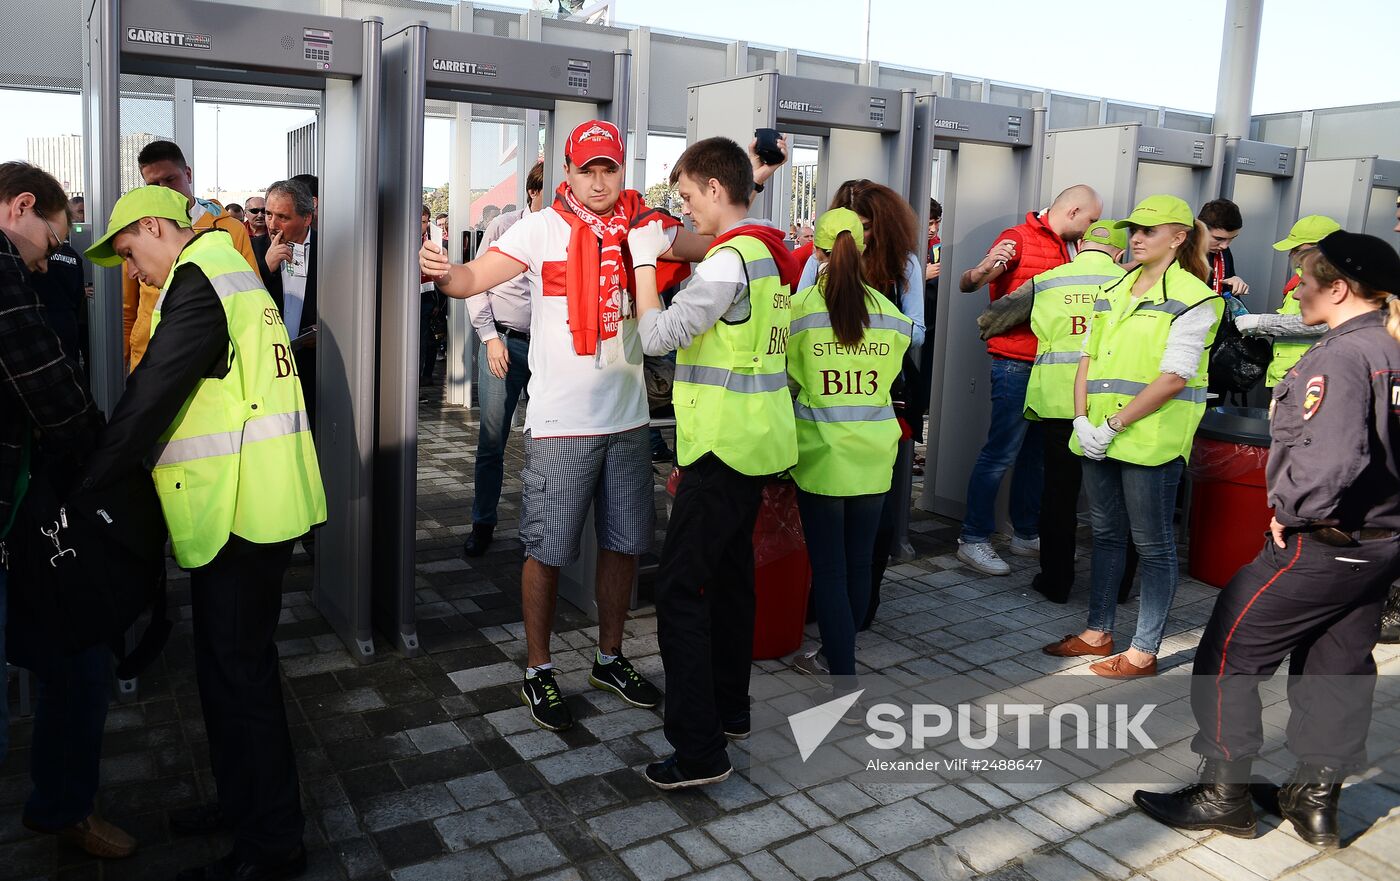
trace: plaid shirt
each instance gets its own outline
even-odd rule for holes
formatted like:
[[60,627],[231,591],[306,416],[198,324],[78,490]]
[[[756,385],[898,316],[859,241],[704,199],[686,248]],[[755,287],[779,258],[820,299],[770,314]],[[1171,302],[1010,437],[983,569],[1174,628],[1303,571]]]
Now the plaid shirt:
[[73,364],[64,356],[59,340],[46,323],[38,296],[28,283],[28,273],[16,246],[0,231],[0,530],[10,521],[22,460],[25,431],[35,430],[34,444],[57,455],[89,452],[103,422]]

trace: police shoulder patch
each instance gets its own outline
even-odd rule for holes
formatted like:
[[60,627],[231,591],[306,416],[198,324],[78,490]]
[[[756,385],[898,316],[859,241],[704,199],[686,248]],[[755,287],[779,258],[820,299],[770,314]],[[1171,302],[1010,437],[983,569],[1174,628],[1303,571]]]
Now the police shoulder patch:
[[1303,419],[1306,421],[1312,418],[1320,408],[1325,395],[1326,379],[1325,375],[1319,375],[1308,378],[1302,403],[1303,413]]

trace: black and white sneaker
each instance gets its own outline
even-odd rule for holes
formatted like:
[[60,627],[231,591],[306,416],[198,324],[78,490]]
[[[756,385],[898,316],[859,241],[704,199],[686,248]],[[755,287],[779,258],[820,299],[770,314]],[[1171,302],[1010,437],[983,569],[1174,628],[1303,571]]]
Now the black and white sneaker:
[[531,713],[533,720],[539,727],[552,731],[561,731],[569,729],[573,723],[572,714],[563,700],[554,678],[554,671],[549,669],[539,671],[535,676],[525,678],[520,691],[522,700]]
[[749,713],[745,713],[730,720],[722,720],[722,729],[725,737],[732,741],[745,740],[751,735],[751,719]]
[[682,767],[679,758],[674,754],[665,760],[648,765],[645,774],[647,780],[659,789],[669,790],[715,784],[727,780],[733,768],[726,758],[722,758],[723,766],[709,771],[697,772]]
[[628,660],[622,654],[618,654],[614,660],[605,664],[598,661],[595,653],[595,660],[589,680],[594,687],[614,693],[631,706],[648,709],[655,708],[662,699],[662,692],[639,674]]

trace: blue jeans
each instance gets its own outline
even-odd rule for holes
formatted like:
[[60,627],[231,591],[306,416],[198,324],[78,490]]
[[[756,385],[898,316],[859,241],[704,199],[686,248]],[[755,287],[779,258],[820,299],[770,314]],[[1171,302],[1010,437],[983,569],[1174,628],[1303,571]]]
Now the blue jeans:
[[503,481],[503,457],[515,408],[521,392],[526,387],[530,377],[528,362],[529,341],[515,337],[503,338],[509,355],[509,365],[505,379],[496,378],[489,369],[485,343],[481,346],[478,362],[478,403],[480,411],[480,431],[475,466],[475,488],[472,510],[472,523],[494,526],[497,522],[497,508]]
[[991,369],[991,389],[992,411],[987,440],[980,452],[969,479],[964,523],[960,538],[965,543],[984,543],[996,529],[995,509],[997,496],[1006,471],[1014,465],[1010,494],[1010,517],[1015,534],[1025,540],[1038,537],[1043,474],[1041,426],[1024,418],[1025,399],[1031,368],[1029,363],[994,356]]
[[871,595],[872,563],[876,535],[886,494],[845,497],[822,496],[798,490],[798,502],[812,573],[813,602],[816,608],[823,653],[833,676],[855,676],[855,632],[863,622]]
[[1117,596],[1125,565],[1129,535],[1139,554],[1141,587],[1137,625],[1131,646],[1154,656],[1158,650],[1178,582],[1178,560],[1172,521],[1177,489],[1185,464],[1181,458],[1159,466],[1142,466],[1111,459],[1096,461],[1083,459],[1084,484],[1089,500],[1093,534],[1089,628],[1111,633],[1114,627]]

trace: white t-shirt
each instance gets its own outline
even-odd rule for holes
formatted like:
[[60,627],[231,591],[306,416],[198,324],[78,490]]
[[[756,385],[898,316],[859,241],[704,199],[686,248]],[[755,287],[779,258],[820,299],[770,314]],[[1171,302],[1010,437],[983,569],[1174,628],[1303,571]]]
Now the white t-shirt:
[[598,355],[577,355],[569,327],[566,288],[566,253],[571,234],[570,224],[551,207],[522,217],[490,247],[524,265],[531,292],[529,365],[531,373],[528,390],[530,400],[525,427],[535,437],[587,436],[619,433],[649,424],[649,414],[642,371],[643,353],[636,326],[634,301],[631,292],[624,293],[623,319],[614,342],[600,342]]
[[283,320],[291,338],[295,339],[301,332],[301,317],[304,305],[308,271],[307,248],[306,244],[290,243],[292,251],[291,259],[283,263],[281,270],[283,287]]

